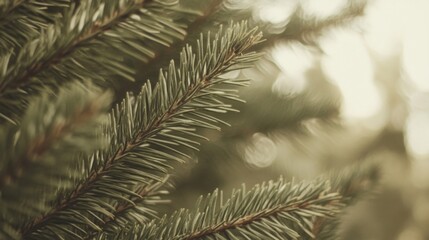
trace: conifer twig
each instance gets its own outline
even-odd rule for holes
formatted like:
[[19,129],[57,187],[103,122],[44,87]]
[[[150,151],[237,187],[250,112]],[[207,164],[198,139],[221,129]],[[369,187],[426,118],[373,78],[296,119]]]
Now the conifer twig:
[[129,18],[132,14],[138,12],[143,5],[151,2],[153,0],[135,0],[134,4],[126,7],[120,8],[109,16],[107,16],[94,24],[88,29],[76,35],[70,44],[65,45],[54,54],[43,60],[43,62],[38,62],[28,67],[23,75],[15,79],[7,80],[0,82],[0,95],[7,88],[20,88],[23,84],[27,84],[28,80],[33,76],[44,70],[49,68],[56,64],[60,63],[62,60],[64,58],[71,54],[74,50],[78,48],[82,45],[106,31],[110,29],[117,24],[125,19]]
[[[261,35],[256,33],[256,29],[248,30],[245,24],[237,24],[228,29],[223,37],[217,35],[213,41],[209,37],[206,41],[201,37],[197,49],[197,53],[193,54],[190,45],[182,51],[180,65],[177,69],[172,61],[167,72],[161,72],[159,82],[153,90],[149,83],[144,86],[142,92],[134,99],[130,95],[112,112],[110,125],[106,126],[107,134],[112,140],[110,149],[92,156],[90,170],[74,190],[67,194],[48,212],[42,216],[34,219],[22,229],[24,237],[32,238],[46,231],[47,226],[60,228],[64,224],[61,220],[66,215],[78,224],[86,225],[91,228],[88,233],[101,231],[104,224],[103,215],[114,220],[116,214],[112,201],[104,202],[103,196],[115,199],[113,203],[123,201],[135,204],[129,199],[134,197],[145,198],[134,191],[136,187],[159,183],[166,175],[170,166],[168,161],[173,160],[183,161],[175,154],[187,156],[175,147],[183,146],[193,149],[198,142],[181,137],[181,134],[198,137],[193,131],[195,127],[216,128],[212,123],[218,123],[223,121],[211,116],[209,112],[224,112],[232,110],[230,105],[224,104],[217,98],[223,97],[236,98],[229,90],[214,87],[224,85],[243,85],[243,82],[219,78],[221,74],[234,69],[245,67],[257,59],[258,55],[243,52],[260,41]],[[95,216],[99,213],[103,216],[91,219],[73,219],[89,215]],[[85,206],[85,201],[90,201],[98,207]],[[157,146],[165,150],[158,150],[149,146]],[[105,209],[100,213],[100,207]]]
[[[81,84],[71,84],[59,91],[57,96],[47,93],[34,100],[25,115],[20,127],[4,127],[0,133],[0,146],[3,150],[0,154],[0,190],[1,194],[0,203],[0,211],[6,215],[13,216],[7,221],[15,227],[21,225],[15,220],[21,218],[26,219],[37,216],[45,212],[57,193],[59,189],[66,189],[71,182],[74,175],[82,174],[79,170],[74,168],[76,154],[86,155],[101,148],[106,142],[98,136],[98,132],[93,130],[99,127],[106,120],[104,113],[110,102],[110,94],[102,94],[92,87]],[[39,201],[33,201],[36,197]],[[39,171],[43,171],[42,176]]]
[[316,238],[311,231],[317,219],[333,217],[342,207],[342,197],[336,192],[330,188],[330,184],[325,181],[293,183],[293,181],[288,183],[281,179],[277,182],[272,181],[253,187],[250,191],[246,191],[245,187],[239,190],[234,190],[230,199],[224,201],[222,192],[217,190],[205,197],[200,197],[195,206],[195,210],[188,210],[182,209],[176,212],[169,217],[166,216],[159,220],[155,220],[143,226],[137,226],[133,229],[126,229],[121,233],[111,236],[101,233],[97,239],[140,239],[155,240],[159,239],[182,240],[211,239],[299,239]]
[[0,32],[2,33],[0,36],[0,55],[4,55],[11,51],[11,49],[16,49],[21,47],[30,39],[37,36],[38,34],[50,24],[53,24],[61,16],[61,12],[70,6],[70,0],[34,0],[30,1],[26,0],[7,0],[0,3]]
[[[2,11],[0,17],[0,25],[2,25],[4,19],[7,19],[10,13],[16,8],[24,2],[24,0],[12,0],[12,1],[7,4],[9,5],[2,6],[0,5],[3,9],[1,9]],[[2,3],[5,4],[7,3]]]
[[11,163],[8,168],[4,169],[2,173],[0,170],[0,189],[4,186],[12,183],[14,179],[18,178],[21,175],[25,168],[28,168],[31,162],[36,161],[48,151],[59,141],[79,127],[94,119],[94,117],[98,116],[105,103],[100,105],[100,102],[94,101],[88,103],[88,104],[74,113],[64,122],[58,122],[51,126],[50,127],[49,131],[37,136],[28,143],[27,151]]
[[176,39],[182,38],[185,34],[184,25],[170,19],[176,9],[176,14],[180,13],[176,1],[146,0],[135,0],[113,1],[96,0],[92,1],[83,1],[78,4],[73,4],[65,10],[61,21],[49,25],[15,52],[8,52],[0,62],[0,118],[17,125],[28,103],[28,99],[31,95],[38,94],[43,87],[56,88],[73,79],[84,81],[90,79],[98,85],[104,85],[106,80],[114,76],[133,81],[135,69],[123,59],[133,59],[144,62],[151,58],[155,55],[154,46],[168,46]]

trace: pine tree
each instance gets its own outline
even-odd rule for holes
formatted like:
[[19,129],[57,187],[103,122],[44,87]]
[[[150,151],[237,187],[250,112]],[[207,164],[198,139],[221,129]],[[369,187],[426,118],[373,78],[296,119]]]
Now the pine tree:
[[[368,187],[361,184],[375,179],[374,166],[352,167],[347,170],[328,174],[311,181],[291,181],[281,178],[259,184],[248,190],[244,186],[226,197],[220,189],[198,199],[193,209],[180,209],[164,216],[159,215],[161,205],[167,201],[172,182],[169,175],[175,174],[177,163],[186,165],[207,138],[202,129],[217,130],[230,124],[223,119],[225,113],[237,111],[233,105],[242,101],[237,92],[238,88],[249,85],[247,79],[229,77],[228,73],[252,67],[261,56],[264,48],[272,44],[273,39],[291,36],[303,40],[303,32],[317,33],[322,26],[344,22],[345,18],[360,14],[361,8],[318,25],[309,24],[307,28],[290,27],[278,36],[241,19],[248,18],[248,13],[233,14],[221,10],[222,1],[209,1],[204,11],[190,10],[176,1],[144,0],[109,1],[105,0],[79,1],[75,0],[47,1],[5,0],[0,3],[0,239],[331,239],[335,237],[341,211]],[[319,112],[288,119],[296,123],[314,115],[332,115],[336,109],[327,107]],[[266,127],[256,123],[251,126],[266,130],[286,123],[274,118]],[[154,75],[154,68],[158,79],[144,82],[136,78],[138,71],[146,72],[145,79]],[[225,22],[224,14],[235,17],[235,22]]]

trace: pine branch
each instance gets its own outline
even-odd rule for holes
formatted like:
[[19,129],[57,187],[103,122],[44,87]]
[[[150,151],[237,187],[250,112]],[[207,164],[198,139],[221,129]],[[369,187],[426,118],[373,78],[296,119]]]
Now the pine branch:
[[48,0],[50,1],[42,0],[35,0],[31,1],[25,0],[10,0],[6,2],[0,3],[0,32],[2,33],[0,36],[0,56],[10,52],[10,49],[14,49],[18,47],[22,47],[28,40],[38,35],[41,30],[46,28],[48,24],[52,24],[62,16],[58,13],[65,8],[68,8],[70,4],[70,0]]
[[[193,22],[189,24],[187,29],[188,33],[184,38],[182,42],[179,41],[175,42],[173,46],[169,48],[162,49],[162,53],[158,55],[148,63],[148,71],[155,71],[163,66],[168,65],[170,59],[174,59],[180,52],[181,48],[183,44],[188,42],[199,37],[199,33],[203,31],[207,31],[207,25],[213,23],[210,21],[213,15],[215,15],[221,6],[224,0],[209,0],[204,8],[199,15]],[[216,31],[218,25],[213,29]],[[229,24],[226,21],[225,24]],[[153,73],[156,74],[156,72]]]
[[[39,92],[41,86],[57,86],[72,79],[92,79],[98,84],[102,84],[106,78],[110,78],[114,75],[130,80],[134,80],[134,70],[125,62],[118,58],[118,56],[128,56],[142,61],[146,61],[154,56],[153,48],[156,44],[165,46],[169,46],[175,39],[184,37],[185,32],[182,26],[171,20],[172,10],[180,11],[176,8],[176,2],[131,0],[117,2],[111,1],[95,0],[97,1],[84,1],[67,9],[64,15],[64,20],[48,27],[41,35],[24,46],[17,54],[16,58],[12,62],[8,56],[1,62],[0,83],[0,112],[6,120],[16,122],[22,110],[26,104],[22,102],[29,95]],[[20,96],[21,102],[15,102],[16,95]]]
[[214,239],[300,239],[315,238],[311,231],[314,221],[318,217],[332,217],[337,213],[342,205],[340,202],[342,198],[338,193],[332,191],[328,183],[321,181],[307,183],[303,182],[296,184],[294,182],[286,183],[281,179],[276,182],[272,181],[255,186],[252,190],[248,191],[244,187],[240,190],[233,191],[231,198],[224,202],[222,192],[217,190],[205,198],[201,198],[197,201],[195,210],[191,211],[182,209],[176,212],[170,217],[165,217],[143,226],[137,226],[133,229],[127,229],[113,237],[102,233],[97,239],[169,239],[173,240]]
[[[124,229],[121,233],[114,235],[100,234],[96,239],[209,239],[332,239],[336,236],[339,218],[338,213],[343,212],[345,207],[356,201],[358,197],[374,188],[378,179],[379,170],[376,163],[354,165],[342,170],[336,170],[309,183],[284,183],[282,179],[277,183],[259,186],[246,193],[244,189],[233,192],[232,198],[224,202],[222,192],[216,191],[204,199],[200,198],[197,202],[195,210],[181,210],[168,217],[150,223],[143,227],[139,225],[131,229]],[[304,215],[304,218],[308,217],[310,222],[302,220],[300,224],[293,224],[299,220],[295,214],[292,218],[284,219],[288,228],[281,226],[284,222],[273,219],[284,211],[289,213],[302,210],[307,213],[307,209],[311,207],[311,199],[306,204],[304,199],[306,194],[322,201],[317,202],[323,206],[324,198],[336,198],[331,202],[327,199],[325,208],[332,207],[333,211],[325,216],[321,216],[317,214]],[[284,208],[270,208],[269,201],[276,201],[275,205],[280,205]],[[261,205],[263,210],[256,213],[248,213],[257,209],[252,205]],[[307,188],[322,190],[326,188],[325,195],[312,191]],[[277,200],[276,195],[287,195],[287,200]],[[302,227],[306,227],[305,231],[298,231]],[[255,222],[254,231],[250,229]],[[264,232],[267,228],[271,228],[269,232]],[[336,218],[330,218],[335,214]],[[317,207],[316,212],[321,209]],[[234,212],[237,217],[233,217]]]
[[[223,121],[211,116],[210,112],[224,112],[233,110],[231,106],[222,102],[221,98],[236,98],[235,93],[226,87],[246,84],[241,81],[220,78],[219,76],[228,71],[249,66],[259,56],[254,53],[243,53],[249,48],[260,41],[261,35],[257,33],[256,29],[248,30],[246,24],[239,24],[230,27],[226,32],[221,31],[213,40],[200,38],[196,55],[188,45],[181,53],[180,65],[176,68],[172,61],[167,71],[161,71],[158,84],[152,89],[149,82],[143,86],[141,93],[136,98],[129,94],[125,100],[112,111],[110,123],[105,127],[107,136],[111,138],[111,147],[105,151],[99,152],[91,157],[88,165],[82,169],[89,169],[86,177],[82,179],[75,189],[67,194],[56,203],[49,212],[27,224],[22,230],[24,236],[29,239],[48,237],[69,236],[73,232],[73,237],[90,235],[94,232],[105,230],[101,228],[106,223],[103,218],[115,219],[118,204],[125,203],[129,205],[135,205],[131,198],[144,198],[132,190],[148,187],[163,181],[173,161],[184,161],[180,158],[188,156],[177,148],[181,146],[196,150],[198,142],[192,139],[202,139],[199,135],[194,133],[196,127],[220,129],[215,125]],[[124,227],[124,223],[116,222],[120,227]],[[64,219],[73,224],[65,224]]]
[[2,221],[1,223],[0,221],[0,239],[20,239],[20,236],[19,232],[15,229],[9,224]]
[[[168,178],[166,177],[164,181],[139,187],[135,192],[140,197],[134,197],[130,199],[132,201],[128,202],[119,203],[115,206],[114,213],[114,218],[108,219],[107,218],[103,219],[104,223],[100,227],[104,233],[109,233],[113,234],[119,231],[117,230],[122,228],[119,226],[125,226],[131,223],[143,224],[149,222],[153,219],[157,219],[157,212],[149,207],[145,206],[151,206],[159,204],[165,202],[170,202],[166,200],[162,200],[161,196],[169,193],[167,191],[162,189]],[[93,232],[89,234],[83,239],[93,239],[99,232]]]
[[9,1],[1,1],[0,4],[0,22],[2,22],[2,20],[6,19],[13,10],[24,2],[24,0],[13,0]]
[[[194,39],[198,39],[200,32],[207,32],[207,26],[209,23],[212,27],[211,17],[218,11],[222,4],[223,0],[207,0],[204,4],[204,9],[197,9],[198,13],[195,19],[193,19],[187,26],[187,33],[181,41],[175,41],[171,46],[167,48],[163,48],[158,51],[155,57],[146,62],[143,67],[137,70],[137,75],[141,75],[148,76],[148,78],[154,77],[155,78],[157,77],[159,72],[158,70],[163,67],[168,65],[171,59],[175,59],[179,55],[181,50],[184,45]],[[124,98],[126,93],[130,89],[140,89],[142,82],[140,81],[136,81],[132,82],[128,81],[123,83],[120,87],[118,100]],[[194,7],[190,1],[190,4],[183,6],[185,8],[190,8]],[[220,24],[215,24],[215,32]],[[225,21],[226,25],[229,23]]]
[[367,0],[358,1],[350,0],[346,9],[335,15],[333,15],[325,19],[309,18],[303,19],[301,14],[303,14],[301,9],[295,12],[287,26],[280,34],[271,34],[269,40],[259,47],[268,47],[281,40],[288,41],[299,41],[305,44],[312,45],[317,45],[317,38],[321,36],[326,30],[338,27],[347,26],[355,22],[364,15],[367,5]]
[[[324,18],[319,18],[308,14],[298,5],[295,11],[290,16],[288,21],[283,24],[277,24],[265,23],[261,21],[252,23],[260,26],[265,25],[261,28],[266,29],[262,32],[267,39],[264,43],[257,46],[255,50],[259,51],[265,48],[273,46],[277,41],[299,41],[305,44],[312,45],[317,45],[317,39],[325,30],[336,27],[346,26],[358,19],[365,14],[365,11],[368,4],[368,0],[345,0],[346,7],[341,11]],[[233,0],[226,0],[223,9],[217,13],[216,19],[220,22],[224,22],[225,19],[237,21],[244,19],[252,19],[255,12],[255,10],[252,4],[246,5],[242,4],[238,4]],[[271,1],[264,1],[268,4]]]
[[327,240],[338,239],[339,227],[343,220],[343,215],[347,212],[348,208],[360,200],[373,192],[380,185],[381,173],[380,163],[371,161],[369,162],[360,162],[356,164],[353,164],[343,169],[332,171],[328,175],[323,177],[325,179],[329,179],[332,184],[332,188],[340,193],[343,197],[344,208],[341,210],[341,214],[334,219],[328,221],[325,219],[319,219],[317,228],[312,229],[318,237],[318,239]]
[[11,224],[15,227],[19,226],[22,219],[37,216],[46,211],[51,201],[55,199],[58,190],[69,188],[74,176],[81,174],[79,169],[72,170],[76,154],[88,154],[101,147],[105,141],[101,141],[93,129],[98,127],[106,119],[102,115],[109,103],[109,95],[99,93],[80,84],[74,84],[62,89],[57,96],[47,93],[32,102],[26,114],[20,127],[4,127],[1,132],[0,153],[0,207],[2,214],[0,220]]

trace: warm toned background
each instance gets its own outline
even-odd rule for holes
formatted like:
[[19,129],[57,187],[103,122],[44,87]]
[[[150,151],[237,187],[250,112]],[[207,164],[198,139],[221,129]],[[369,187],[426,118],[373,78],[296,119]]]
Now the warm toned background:
[[[429,1],[420,0],[375,0],[371,1],[323,0],[229,0],[228,11],[236,11],[235,19],[249,17],[257,23],[264,25],[266,40],[258,49],[266,52],[265,57],[259,61],[255,69],[230,73],[234,76],[251,78],[252,86],[240,92],[248,104],[235,106],[242,111],[225,117],[232,123],[232,127],[224,127],[222,132],[206,132],[211,141],[203,144],[200,153],[195,156],[199,163],[184,167],[175,177],[176,187],[172,197],[172,207],[191,207],[197,196],[219,187],[227,192],[244,182],[250,185],[282,175],[288,178],[311,179],[333,169],[338,169],[368,162],[376,162],[382,166],[382,187],[375,200],[362,202],[351,208],[342,225],[344,239],[385,239],[414,240],[425,239],[423,227],[429,223],[429,198],[426,193],[429,189],[429,65],[429,13]],[[210,10],[208,4],[190,0],[184,2],[195,8],[200,3],[201,9]],[[205,30],[204,23],[197,24],[192,27]],[[229,21],[219,14],[219,21]]]

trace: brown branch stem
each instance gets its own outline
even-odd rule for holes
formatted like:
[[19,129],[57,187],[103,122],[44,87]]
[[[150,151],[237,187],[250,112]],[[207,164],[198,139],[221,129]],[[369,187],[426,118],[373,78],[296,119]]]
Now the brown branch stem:
[[200,239],[213,234],[223,232],[229,229],[237,228],[242,227],[256,221],[276,215],[282,212],[291,212],[295,211],[299,209],[304,209],[312,205],[319,200],[314,198],[313,200],[307,201],[303,200],[292,203],[294,204],[280,205],[269,209],[265,209],[255,213],[240,217],[228,222],[221,223],[215,226],[206,228],[199,231],[183,237],[183,240],[193,240]]

